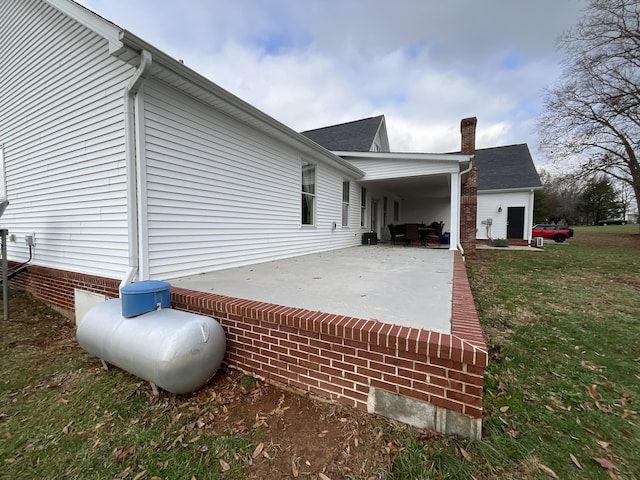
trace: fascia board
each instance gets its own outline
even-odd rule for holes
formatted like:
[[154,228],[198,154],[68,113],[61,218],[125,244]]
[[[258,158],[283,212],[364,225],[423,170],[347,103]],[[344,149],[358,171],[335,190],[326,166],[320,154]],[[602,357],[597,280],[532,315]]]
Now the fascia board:
[[545,187],[541,186],[537,186],[535,187],[522,187],[518,188],[496,189],[483,189],[485,190],[478,189],[478,194],[483,193],[489,194],[510,193],[515,193],[530,192],[536,190],[541,190]]
[[110,52],[119,51],[123,46],[120,39],[121,28],[90,10],[74,2],[67,0],[45,0],[46,3],[55,8],[67,16],[73,19],[104,38],[108,41]]
[[412,153],[382,152],[364,152],[342,151],[332,151],[332,153],[343,158],[365,159],[376,160],[393,160],[402,159],[406,160],[435,161],[442,161],[454,163],[463,163],[471,161],[474,155],[453,154]]

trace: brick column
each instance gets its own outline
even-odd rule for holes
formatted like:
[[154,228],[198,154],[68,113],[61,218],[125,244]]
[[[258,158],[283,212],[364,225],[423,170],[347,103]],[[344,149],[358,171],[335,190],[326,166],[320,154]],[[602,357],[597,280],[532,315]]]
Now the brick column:
[[[460,234],[460,242],[465,251],[465,254],[473,254],[476,250],[476,226],[477,204],[477,174],[474,157],[472,159],[472,168],[467,177],[466,181],[462,186],[461,193]],[[473,117],[466,118],[461,121],[461,154],[475,155],[475,137],[477,118]]]

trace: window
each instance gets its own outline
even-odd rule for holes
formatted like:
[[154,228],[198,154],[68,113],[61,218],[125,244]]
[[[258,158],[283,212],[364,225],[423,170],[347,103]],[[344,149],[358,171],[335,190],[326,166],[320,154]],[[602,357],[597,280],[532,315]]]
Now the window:
[[393,220],[394,222],[398,222],[399,220],[399,202],[395,201],[394,202],[394,207]]
[[349,226],[349,205],[350,181],[343,181],[342,194],[342,226]]
[[361,227],[365,227],[366,211],[366,192],[367,194],[366,188],[362,187],[361,190]]
[[302,164],[301,189],[302,198],[301,219],[302,225],[314,225],[315,209],[315,193],[316,171],[316,166],[310,163],[303,161]]

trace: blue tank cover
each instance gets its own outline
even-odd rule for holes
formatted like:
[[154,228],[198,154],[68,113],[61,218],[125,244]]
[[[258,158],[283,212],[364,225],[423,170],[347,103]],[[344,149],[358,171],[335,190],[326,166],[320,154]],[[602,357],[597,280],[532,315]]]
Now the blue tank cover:
[[153,311],[159,308],[170,308],[170,283],[156,280],[145,280],[124,286],[121,291],[122,316],[128,318]]

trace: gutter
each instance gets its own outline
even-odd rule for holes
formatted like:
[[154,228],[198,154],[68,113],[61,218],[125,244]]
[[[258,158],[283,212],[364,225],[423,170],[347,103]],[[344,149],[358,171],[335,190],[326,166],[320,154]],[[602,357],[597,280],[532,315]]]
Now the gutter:
[[138,163],[141,159],[137,158],[136,151],[137,141],[135,129],[136,116],[140,114],[135,109],[135,99],[144,80],[148,75],[152,62],[152,56],[147,50],[142,50],[140,54],[140,64],[124,91],[125,137],[125,155],[127,187],[128,239],[128,249],[129,255],[127,272],[121,282],[120,289],[132,282],[138,274],[140,253],[139,248],[139,238],[138,183],[137,179]]

